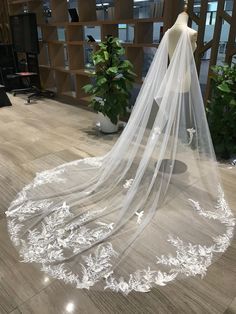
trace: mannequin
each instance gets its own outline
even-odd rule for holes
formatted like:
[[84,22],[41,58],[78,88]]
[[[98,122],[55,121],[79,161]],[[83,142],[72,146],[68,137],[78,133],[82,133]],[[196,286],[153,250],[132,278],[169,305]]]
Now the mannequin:
[[[196,44],[197,38],[197,32],[189,27],[188,26],[188,22],[189,16],[186,11],[187,11],[187,0],[185,3],[184,10],[183,12],[179,14],[175,23],[169,30],[169,45],[168,52],[170,61],[171,60],[173,56],[176,47],[179,39],[182,33],[186,28],[187,27],[189,32],[192,48],[194,52],[197,46]],[[183,85],[182,92],[185,93],[189,91],[190,90],[191,78],[191,73],[188,71],[183,79]]]
[[177,19],[174,25],[170,28],[169,32],[170,32],[169,51],[169,55],[170,59],[172,58],[173,54],[181,34],[186,27],[188,27],[189,32],[192,46],[194,52],[197,46],[196,44],[197,38],[197,32],[187,26],[188,24],[189,15],[184,11],[178,15]]

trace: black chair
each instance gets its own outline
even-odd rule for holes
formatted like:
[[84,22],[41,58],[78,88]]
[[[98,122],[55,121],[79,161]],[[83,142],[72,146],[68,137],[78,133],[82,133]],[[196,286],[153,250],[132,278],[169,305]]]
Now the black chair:
[[[40,82],[37,56],[36,54],[28,53],[30,54],[26,54],[27,58],[27,60],[24,64],[25,68],[19,67],[19,69],[26,70],[21,72],[16,72],[16,73],[12,75],[8,75],[9,80],[11,77],[13,80],[18,79],[22,80],[21,81],[21,85],[25,87],[14,89],[11,91],[15,97],[18,94],[29,94],[27,98],[27,103],[30,103],[33,98],[53,98],[55,95],[55,93],[51,91],[46,90],[42,90]],[[28,69],[34,71],[32,72],[27,72]]]
[[5,90],[5,86],[1,85],[0,86],[0,107],[11,106],[12,106],[12,105],[9,98],[8,99],[8,95],[7,95]]

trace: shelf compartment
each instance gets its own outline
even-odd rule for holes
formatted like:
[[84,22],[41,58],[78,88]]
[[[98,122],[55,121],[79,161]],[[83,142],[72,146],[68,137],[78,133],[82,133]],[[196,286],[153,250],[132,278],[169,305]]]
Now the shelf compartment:
[[74,97],[76,95],[75,90],[75,75],[68,72],[66,72],[55,70],[55,74],[57,89],[58,94],[61,95]]
[[85,93],[83,89],[82,89],[84,85],[91,83],[91,78],[85,75],[77,73],[76,76],[76,96],[78,99],[83,98],[89,97],[87,96],[89,95]]
[[66,62],[65,53],[65,49],[64,44],[59,42],[57,43],[52,43],[52,42],[48,44],[49,52],[49,57],[51,66],[55,67],[59,66],[64,67],[67,65]]
[[41,84],[43,89],[51,90],[55,91],[55,87],[56,83],[55,78],[55,71],[52,69],[45,67],[40,66],[39,68],[40,72],[40,78]]
[[127,46],[129,47],[126,47],[126,56],[129,61],[133,64],[134,68],[134,72],[135,72],[137,76],[137,80],[142,78],[142,66],[144,59],[144,52],[142,47],[138,48],[138,47]]
[[127,43],[132,44],[134,41],[134,32],[135,25],[133,24],[119,24],[118,27],[118,37],[122,44],[125,43]]
[[68,22],[68,5],[66,0],[51,0],[50,3],[52,12],[52,16],[51,21],[54,22]]
[[39,60],[39,64],[42,65],[48,66],[50,65],[50,61],[49,54],[48,44],[44,43],[43,43],[41,44],[40,45],[40,51],[38,59]]
[[102,24],[101,31],[101,40],[103,41],[107,35],[112,35],[114,37],[118,37],[118,25],[116,24],[104,24],[103,26]]
[[80,69],[84,67],[84,50],[83,46],[76,45],[72,45],[68,44],[68,51],[69,69],[71,70],[75,70]]
[[56,26],[48,25],[43,25],[41,26],[42,32],[42,37],[43,41],[49,42],[50,41],[54,41],[58,40],[57,32],[57,28]]
[[153,41],[153,23],[149,22],[145,23],[137,23],[135,26],[135,34],[134,39],[135,37],[135,43],[152,43]]
[[72,42],[73,41],[83,41],[84,39],[84,35],[83,26],[79,25],[72,25],[68,24],[66,30],[66,41]]
[[84,28],[83,33],[84,31],[84,40],[88,40],[88,37],[86,36],[90,35],[97,41],[95,42],[100,42],[101,40],[101,26],[93,25],[85,25]]
[[132,19],[133,17],[133,0],[114,0],[115,13],[115,17],[117,20],[128,19]]
[[80,21],[84,22],[85,21],[95,21],[96,19],[96,0],[79,0],[78,3],[79,17]]

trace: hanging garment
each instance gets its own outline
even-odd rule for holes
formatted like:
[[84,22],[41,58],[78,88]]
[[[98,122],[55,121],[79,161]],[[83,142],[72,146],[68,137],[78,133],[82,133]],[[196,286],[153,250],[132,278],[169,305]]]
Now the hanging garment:
[[168,61],[169,30],[165,33],[143,84],[127,126],[111,150],[104,156],[77,160],[37,174],[34,180],[21,191],[6,212],[10,236],[20,255],[23,262],[32,262],[40,264],[42,270],[51,276],[72,284],[79,288],[109,289],[127,294],[132,291],[147,292],[156,285],[163,286],[173,281],[189,276],[204,276],[212,262],[226,250],[233,235],[235,220],[225,199],[218,174],[217,165],[205,113],[188,30],[187,26],[178,41],[173,57]]

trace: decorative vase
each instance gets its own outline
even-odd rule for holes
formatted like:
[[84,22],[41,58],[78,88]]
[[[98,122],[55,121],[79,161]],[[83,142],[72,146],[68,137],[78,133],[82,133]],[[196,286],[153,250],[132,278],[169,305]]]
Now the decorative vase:
[[106,116],[104,116],[100,111],[98,114],[98,119],[100,124],[100,128],[101,132],[106,133],[116,133],[118,130],[118,122],[117,124],[113,124],[110,119]]

